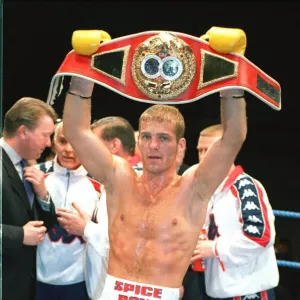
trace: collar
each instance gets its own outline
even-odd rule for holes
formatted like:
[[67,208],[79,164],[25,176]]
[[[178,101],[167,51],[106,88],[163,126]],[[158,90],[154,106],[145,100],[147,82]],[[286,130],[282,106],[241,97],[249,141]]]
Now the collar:
[[5,142],[4,138],[2,137],[0,140],[0,144],[3,148],[7,154],[14,165],[18,165],[22,159],[22,157],[16,152],[14,148],[12,148],[9,144]]
[[74,176],[86,176],[88,172],[85,169],[81,164],[77,169],[71,170],[61,166],[62,165],[59,165],[57,160],[57,156],[56,155],[53,161],[54,163],[54,172],[57,173],[64,175],[69,174],[70,174]]

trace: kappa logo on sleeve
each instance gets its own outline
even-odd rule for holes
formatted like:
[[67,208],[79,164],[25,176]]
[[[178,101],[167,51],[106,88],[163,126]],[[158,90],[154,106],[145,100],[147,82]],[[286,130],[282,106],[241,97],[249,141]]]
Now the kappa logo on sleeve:
[[257,237],[262,238],[264,231],[264,220],[262,212],[261,201],[258,189],[254,181],[250,176],[244,174],[238,178],[234,185],[238,193],[238,197],[241,202],[241,208],[243,220],[244,221],[243,228],[244,232],[249,236]]

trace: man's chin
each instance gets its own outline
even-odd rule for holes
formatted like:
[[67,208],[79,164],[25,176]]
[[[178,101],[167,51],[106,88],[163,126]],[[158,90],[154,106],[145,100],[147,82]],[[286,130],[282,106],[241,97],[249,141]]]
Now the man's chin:
[[73,163],[75,162],[67,161],[69,162],[64,161],[60,161],[59,163],[62,167],[70,170],[74,170],[78,168],[81,165],[79,164],[80,165]]
[[34,156],[28,159],[33,160],[37,160],[41,157],[42,153],[39,153]]
[[157,166],[145,166],[147,167],[142,167],[147,170],[147,172],[154,174],[159,174],[163,172],[163,169],[161,167]]

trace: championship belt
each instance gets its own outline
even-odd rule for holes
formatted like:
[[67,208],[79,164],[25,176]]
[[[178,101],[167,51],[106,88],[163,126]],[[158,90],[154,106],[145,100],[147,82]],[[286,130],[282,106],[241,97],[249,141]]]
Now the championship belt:
[[280,84],[243,56],[246,48],[246,34],[240,29],[213,27],[200,38],[183,33],[167,31],[149,31],[126,36],[112,40],[107,32],[99,30],[80,30],[73,33],[72,40],[73,50],[68,53],[58,70],[52,79],[48,96],[47,102],[52,105],[62,89],[61,85],[64,76],[77,76],[94,82],[126,97],[133,100],[149,103],[177,104],[193,102],[213,93],[228,89],[236,88],[244,90],[252,94],[276,110],[281,110],[281,89]]

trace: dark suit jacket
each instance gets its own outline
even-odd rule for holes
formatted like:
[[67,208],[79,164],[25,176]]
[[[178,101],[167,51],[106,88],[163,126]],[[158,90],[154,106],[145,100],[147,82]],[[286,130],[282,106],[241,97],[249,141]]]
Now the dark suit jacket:
[[31,209],[25,188],[13,164],[4,149],[0,147],[2,154],[1,160],[2,162],[2,296],[2,300],[34,300],[36,273],[36,246],[29,246],[23,245],[23,241],[24,235],[22,227],[30,221],[45,219],[48,224],[47,215],[44,216],[35,198]]

